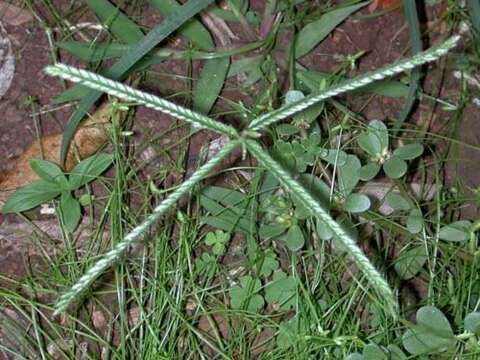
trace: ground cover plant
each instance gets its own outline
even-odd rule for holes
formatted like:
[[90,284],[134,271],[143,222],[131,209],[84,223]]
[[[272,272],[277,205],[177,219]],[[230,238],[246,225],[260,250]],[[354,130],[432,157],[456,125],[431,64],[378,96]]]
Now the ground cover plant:
[[[270,1],[260,4],[238,0],[218,4],[211,1],[154,1],[113,2],[86,1],[79,7],[96,16],[101,26],[93,44],[74,39],[78,28],[66,26],[52,44],[53,51],[66,51],[93,69],[89,71],[59,63],[47,67],[45,73],[77,83],[54,99],[59,103],[79,100],[79,105],[66,125],[58,163],[34,158],[30,165],[40,180],[16,190],[3,207],[3,213],[21,213],[51,201],[61,230],[62,246],[53,257],[43,248],[48,270],[15,281],[2,276],[1,351],[14,357],[71,358],[311,358],[382,359],[476,357],[480,351],[480,281],[478,275],[478,222],[458,211],[458,207],[478,203],[477,194],[464,188],[460,180],[450,187],[441,175],[457,145],[479,150],[475,144],[464,144],[455,137],[455,127],[434,131],[414,119],[415,103],[425,100],[432,110],[439,104],[452,121],[459,122],[470,99],[468,83],[477,63],[475,3],[429,2],[428,6],[444,8],[441,20],[450,30],[424,51],[415,1],[390,2],[377,14],[378,2],[347,2]],[[362,60],[364,51],[335,56],[335,71],[323,74],[302,61],[348,20],[364,21],[398,9],[405,13],[412,55],[354,77],[351,73]],[[102,96],[111,104],[110,145],[67,171],[61,168],[80,122]],[[142,171],[153,158],[142,163],[132,144],[138,131],[136,110],[143,106],[179,119],[168,130],[142,138],[140,148],[177,135],[173,147],[158,149],[163,159],[146,173]],[[459,98],[421,89],[424,65],[446,56],[439,73],[457,69],[464,84]],[[341,95],[348,93],[352,96],[384,96],[405,98],[400,112],[385,119],[368,118],[350,108],[354,101]],[[169,61],[180,61],[187,67],[180,92],[158,96],[125,83],[150,84]],[[46,30],[65,25],[60,11],[75,11],[45,1],[48,21],[38,13],[38,5],[25,1]],[[146,9],[156,9],[164,19],[148,27],[138,26]],[[176,32],[183,38],[183,48],[164,48],[162,43]],[[229,98],[225,93],[236,76],[236,90],[247,95],[242,101]],[[193,164],[189,161],[189,146],[198,135],[202,143]],[[238,39],[229,26],[241,29],[245,43],[232,46],[232,39]],[[82,232],[82,217],[90,224],[86,241],[76,241]],[[396,81],[390,77],[407,72],[411,75]],[[205,134],[217,134],[210,144]]]

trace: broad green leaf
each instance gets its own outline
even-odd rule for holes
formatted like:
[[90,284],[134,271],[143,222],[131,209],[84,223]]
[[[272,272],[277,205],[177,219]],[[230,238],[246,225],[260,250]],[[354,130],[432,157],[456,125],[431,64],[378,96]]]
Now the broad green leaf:
[[315,152],[321,159],[333,165],[340,166],[342,166],[346,164],[347,160],[347,152],[346,154],[343,150],[331,149],[327,149],[318,147],[316,151]]
[[395,156],[392,156],[391,158],[386,161],[383,165],[383,169],[385,173],[389,178],[393,179],[397,179],[401,177],[406,173],[407,169],[407,163],[403,160]]
[[358,171],[361,167],[360,160],[356,156],[352,155],[347,155],[347,160],[345,164],[338,167],[338,186],[339,190],[342,194],[345,197],[353,191],[358,183],[360,179],[358,175]]
[[287,276],[284,272],[280,270],[275,272],[273,276],[272,282],[266,285],[265,290],[265,300],[270,304],[274,304],[278,306],[283,310],[287,310],[294,306],[295,306],[297,294],[297,286],[295,278],[292,276]]
[[353,5],[333,10],[323,15],[317,20],[312,22],[304,27],[297,35],[295,41],[295,57],[299,58],[305,55],[309,52],[325,38],[341,23],[350,15],[367,4],[367,2]]
[[287,231],[288,225],[283,223],[279,223],[281,224],[274,224],[264,225],[259,228],[259,230],[258,234],[260,238],[266,239],[271,238],[275,238],[281,235]]
[[391,192],[386,195],[385,199],[385,203],[389,206],[395,210],[408,210],[410,209],[410,205],[408,201],[400,194],[395,192]]
[[101,21],[102,25],[106,26],[111,33],[120,40],[128,44],[136,43],[143,39],[144,35],[139,26],[134,23],[130,18],[121,12],[119,8],[115,6],[108,1],[104,0],[85,0],[85,2]]
[[294,317],[286,321],[281,322],[279,328],[279,333],[277,339],[277,344],[280,349],[286,349],[294,345],[304,333],[305,335],[308,330],[308,326],[301,316],[298,312]]
[[73,189],[77,189],[86,184],[94,180],[104,172],[107,168],[111,166],[113,160],[113,156],[109,154],[104,153],[100,153],[92,156],[82,161],[75,166],[70,173],[69,178],[70,187]]
[[399,346],[390,344],[392,345],[390,345],[387,346],[387,350],[389,351],[390,359],[393,360],[405,360],[408,358],[400,348]]
[[451,241],[456,242],[466,241],[469,239],[470,235],[471,222],[467,220],[461,220],[442,227],[439,231],[438,235],[440,239],[447,241]]
[[31,209],[55,198],[60,194],[61,190],[60,186],[57,184],[43,180],[39,180],[31,184],[16,190],[7,200],[2,210],[3,214],[12,213],[19,213]]
[[377,345],[373,343],[370,343],[365,346],[363,350],[363,359],[366,360],[388,360],[387,354]]
[[410,279],[417,275],[423,267],[427,259],[427,255],[424,246],[419,246],[410,249],[401,253],[396,261],[394,266],[395,270],[401,279],[406,280]]
[[414,159],[418,157],[423,153],[424,149],[423,145],[418,143],[414,143],[412,144],[408,144],[401,147],[397,149],[393,152],[394,156],[404,160],[410,160]]
[[416,234],[420,232],[423,228],[424,223],[423,218],[423,216],[420,210],[415,208],[410,211],[406,221],[406,226],[408,230],[411,234]]
[[373,158],[377,159],[381,158],[382,154],[382,146],[380,141],[378,137],[373,135],[369,131],[364,132],[358,136],[357,141],[361,149],[362,149]]
[[240,309],[245,308],[247,311],[254,312],[260,309],[264,306],[264,298],[257,293],[261,290],[261,284],[260,280],[256,279],[255,280],[250,276],[246,275],[240,279],[240,284],[230,289],[229,293],[230,295],[230,302],[233,309]]
[[319,238],[325,241],[331,240],[333,237],[333,232],[329,226],[323,222],[321,220],[317,219],[316,224],[316,228]]
[[212,108],[222,90],[228,70],[230,62],[230,58],[226,57],[224,58],[213,59],[206,61],[206,62],[202,70],[193,95],[193,109],[204,114],[208,114]]
[[377,175],[380,170],[381,166],[375,162],[371,162],[363,166],[358,170],[358,174],[359,178],[363,181],[368,181],[372,179]]
[[343,207],[345,211],[352,213],[358,213],[363,212],[369,209],[371,204],[370,200],[367,195],[357,193],[353,193],[349,195],[346,199]]
[[32,159],[30,162],[30,166],[39,177],[44,180],[55,183],[59,185],[61,189],[66,190],[70,187],[67,179],[65,175],[58,165],[50,161],[38,159]]
[[[214,48],[214,43],[211,35],[207,29],[196,19],[192,18],[178,29],[179,32],[193,43],[200,48],[207,50],[210,50]],[[160,12],[163,16],[169,15],[180,8],[180,5],[174,0],[148,0],[149,3]]]
[[380,152],[381,154],[385,153],[388,148],[389,144],[388,130],[386,126],[382,121],[378,120],[373,120],[368,123],[367,132],[369,136],[371,141],[378,141],[380,144]]
[[417,324],[406,331],[402,338],[403,345],[410,354],[417,355],[446,352],[455,342],[455,337],[449,321],[440,310],[433,306],[424,306],[418,310],[416,316]]
[[[127,53],[122,56],[119,61],[103,73],[106,77],[116,80],[121,80],[125,78],[133,67],[148,53],[158,44],[165,39],[192,17],[212,3],[215,0],[190,0],[180,8],[179,11],[174,11],[171,15],[166,17],[161,23],[154,28],[144,37],[140,40],[136,41],[134,47]],[[74,134],[78,126],[86,114],[101,96],[103,93],[95,90],[89,90],[84,96],[77,109],[69,120],[63,135],[61,150],[61,162],[64,162]],[[88,0],[93,3],[97,0]],[[75,89],[79,88],[76,85]]]
[[480,336],[480,312],[474,312],[467,314],[467,315],[464,320],[464,326],[466,331],[476,334],[478,336]]
[[61,195],[59,207],[61,212],[63,224],[68,232],[73,233],[77,227],[81,219],[81,210],[79,202],[72,196],[70,192],[63,192]]
[[298,225],[294,225],[289,228],[289,229],[286,236],[286,243],[289,250],[294,251],[298,251],[304,246],[305,242],[304,236],[302,231],[300,227]]

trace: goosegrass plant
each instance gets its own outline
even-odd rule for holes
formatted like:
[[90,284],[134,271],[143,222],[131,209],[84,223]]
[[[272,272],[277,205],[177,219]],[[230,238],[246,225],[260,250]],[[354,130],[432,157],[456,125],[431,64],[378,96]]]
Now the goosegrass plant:
[[394,294],[387,283],[361,251],[346,230],[332,218],[328,211],[312,197],[308,190],[303,187],[268,154],[254,139],[260,136],[260,131],[273,124],[289,117],[321,101],[340,94],[369,84],[373,82],[436,59],[455,46],[459,37],[453,37],[435,48],[387,67],[344,82],[331,88],[292,103],[252,120],[248,127],[239,134],[234,128],[160,98],[134,89],[94,73],[59,64],[46,69],[48,74],[70,80],[117,97],[152,108],[188,122],[200,129],[207,129],[229,137],[232,141],[225,145],[219,153],[200,168],[184,183],[164,200],[144,222],[133,230],[111,251],[88,271],[68,292],[61,297],[57,305],[57,312],[62,312],[100,275],[123,255],[135,241],[139,239],[157,220],[187,192],[216,166],[239,144],[251,153],[267,170],[272,172],[287,190],[313,215],[317,217],[331,230],[335,237],[347,251],[378,293],[384,300],[393,317],[396,313],[396,302]]

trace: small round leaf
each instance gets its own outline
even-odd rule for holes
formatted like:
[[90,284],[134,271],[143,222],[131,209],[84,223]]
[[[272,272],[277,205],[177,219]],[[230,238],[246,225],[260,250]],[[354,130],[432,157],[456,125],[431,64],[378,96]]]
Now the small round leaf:
[[358,213],[363,212],[369,209],[371,204],[370,199],[365,195],[364,194],[352,193],[347,198],[344,204],[344,210],[345,210],[352,213]]
[[406,331],[402,338],[403,345],[408,352],[414,355],[437,353],[443,352],[447,350],[455,343],[455,337],[449,321],[440,310],[433,306],[424,306],[417,311],[417,324]]
[[472,312],[467,315],[464,320],[464,325],[466,330],[479,336],[480,336],[480,312]]
[[421,246],[413,248],[401,253],[399,257],[396,261],[394,266],[395,270],[401,279],[406,280],[413,278],[422,268],[425,263],[427,259],[425,248]]
[[380,169],[380,165],[376,164],[378,163],[371,162],[366,165],[362,166],[358,171],[358,175],[361,180],[364,181],[368,181],[374,178],[378,173]]
[[385,203],[393,209],[396,210],[408,210],[410,209],[410,205],[408,201],[401,195],[395,192],[391,192],[386,195],[385,199]]
[[412,209],[407,217],[406,226],[408,230],[411,234],[418,234],[422,229],[424,224],[423,219],[422,212],[418,209]]
[[458,221],[448,225],[442,227],[440,230],[438,235],[440,239],[447,241],[452,241],[456,242],[467,241],[470,235],[471,222],[467,220],[461,220],[463,221]]
[[393,179],[397,179],[401,177],[406,173],[407,169],[407,163],[403,160],[397,157],[393,156],[391,158],[386,161],[383,165],[383,167],[384,171],[389,178]]
[[423,145],[418,143],[414,143],[412,144],[408,144],[401,147],[395,150],[393,154],[397,157],[404,160],[410,160],[414,159],[418,157],[423,153],[424,149]]
[[363,359],[366,360],[388,360],[387,354],[377,345],[373,343],[370,343],[365,346],[363,350]]
[[303,233],[298,225],[294,225],[288,230],[286,238],[287,246],[291,251],[297,251],[301,249],[304,245],[305,244],[305,240],[303,234]]

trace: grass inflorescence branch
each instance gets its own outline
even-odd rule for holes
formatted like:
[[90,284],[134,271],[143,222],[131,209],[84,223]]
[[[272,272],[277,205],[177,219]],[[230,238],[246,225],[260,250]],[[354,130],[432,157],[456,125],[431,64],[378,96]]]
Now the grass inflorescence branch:
[[336,238],[346,248],[348,253],[379,295],[383,298],[394,317],[397,304],[393,292],[386,281],[360,249],[354,240],[342,226],[330,216],[328,210],[318,203],[311,194],[274,160],[270,156],[256,140],[251,139],[250,134],[255,134],[269,126],[326,99],[355,89],[437,59],[453,48],[460,38],[456,35],[442,44],[414,56],[378,70],[347,80],[320,93],[309,96],[297,102],[292,103],[254,119],[241,137],[235,128],[165,100],[96,74],[61,64],[48,67],[46,71],[51,75],[58,76],[126,100],[136,102],[186,121],[197,126],[228,136],[231,141],[214,157],[202,166],[172,193],[138,226],[133,229],[128,235],[82,276],[76,284],[60,298],[56,306],[56,312],[61,313],[80,296],[82,292],[92,284],[94,280],[119,259],[133,243],[141,237],[147,230],[154,223],[185,194],[217,165],[240,143],[269,171],[312,213],[330,227]]

